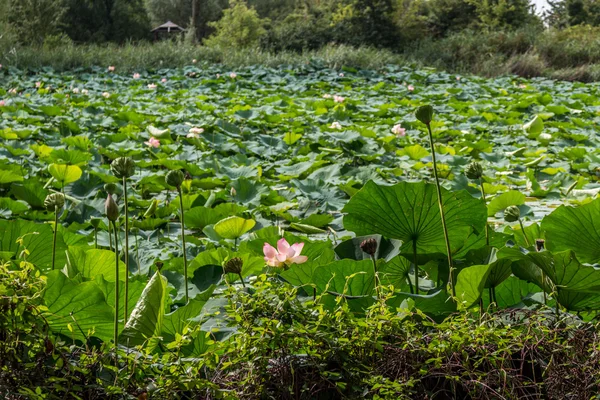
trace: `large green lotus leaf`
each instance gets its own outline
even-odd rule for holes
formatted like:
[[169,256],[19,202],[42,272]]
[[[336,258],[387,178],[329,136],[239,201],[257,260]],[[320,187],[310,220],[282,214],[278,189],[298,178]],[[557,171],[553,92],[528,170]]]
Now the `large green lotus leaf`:
[[378,274],[382,285],[392,285],[397,290],[402,290],[406,287],[408,282],[411,264],[405,257],[397,256],[381,265],[378,270]]
[[211,332],[203,331],[199,331],[189,344],[181,348],[181,352],[184,357],[199,357],[205,353],[211,346],[209,343],[213,340]]
[[497,212],[505,210],[508,207],[514,205],[521,205],[525,203],[525,196],[521,191],[512,190],[496,197],[491,200],[488,205],[488,216],[494,216]]
[[[342,211],[348,214],[344,218],[344,226],[358,235],[378,234],[403,241],[402,252],[412,254],[412,240],[416,241],[417,254],[432,254],[437,253],[446,254],[446,248],[437,199],[436,187],[432,184],[403,182],[393,186],[380,186],[370,180],[347,204]],[[446,221],[452,252],[461,247],[473,231],[481,232],[486,222],[487,211],[483,203],[465,191],[452,192],[442,189]]]
[[[52,254],[53,232],[52,227],[48,224],[38,224],[34,222],[19,220],[0,220],[0,251],[5,252],[12,255],[16,255],[22,251],[24,246],[29,252],[27,260],[43,271],[51,268],[52,264]],[[60,269],[66,264],[66,253],[67,247],[59,231],[57,235],[55,269]],[[16,240],[23,236],[23,248],[18,244]]]
[[491,266],[485,285],[485,288],[495,287],[501,284],[505,280],[511,276],[512,272],[512,261],[508,259],[502,259],[494,261]]
[[216,233],[221,237],[227,239],[236,239],[240,237],[244,234],[250,231],[255,225],[256,221],[235,216],[233,216],[224,219],[216,223],[213,228]]
[[11,192],[18,200],[22,200],[28,203],[32,208],[37,209],[44,209],[44,200],[48,194],[47,190],[43,188],[43,186],[38,183],[34,181],[28,181],[21,184],[13,183],[11,186]]
[[199,316],[202,309],[213,293],[216,286],[212,285],[206,291],[201,293],[191,300],[185,305],[179,308],[173,312],[164,316],[162,328],[162,335],[165,341],[168,342],[175,340],[176,334],[182,334],[185,327],[198,325],[200,321],[193,319]]
[[[70,247],[67,253],[68,262],[69,266],[79,272],[84,278],[92,280],[101,274],[107,282],[115,282],[115,253],[107,250],[95,249],[87,250],[77,247]],[[126,268],[125,263],[119,260],[119,279],[124,281]]]
[[205,265],[200,267],[195,270],[191,279],[191,284],[195,286],[201,293],[207,290],[213,285],[218,285],[221,281],[223,277],[224,273],[222,265]]
[[470,307],[478,301],[484,289],[486,281],[492,267],[489,263],[482,265],[476,265],[465,268],[460,271],[457,278],[455,289],[457,298],[459,299],[459,303],[468,308]]
[[167,295],[167,280],[158,272],[156,272],[145,287],[123,330],[119,336],[119,343],[130,347],[135,346],[142,345],[149,339],[160,334],[165,313],[165,307]]
[[411,308],[411,303],[416,308],[438,320],[456,311],[456,304],[445,290],[440,290],[431,294],[423,295],[404,293],[399,293],[393,298],[389,300],[387,304],[392,307],[399,308]]
[[553,253],[549,251],[527,253],[528,258],[542,270],[551,281],[561,289],[576,291],[581,291],[600,290],[600,269],[587,265],[581,264],[573,251],[568,250],[557,253]]
[[329,264],[334,261],[335,255],[332,249],[328,248],[323,251],[318,257],[309,257],[309,261],[302,264],[292,264],[287,270],[283,270],[279,275],[288,282],[295,286],[301,287],[299,286],[313,285],[313,275],[315,270],[320,267]]
[[547,249],[554,251],[572,250],[577,256],[580,261],[586,263],[596,263],[600,261],[600,198],[585,205],[578,207],[561,206],[542,220],[541,228],[545,233]]
[[571,311],[579,312],[588,311],[597,311],[600,307],[600,292],[579,291],[567,290],[560,290],[558,296],[558,301],[562,306]]
[[58,164],[49,164],[48,171],[57,182],[59,187],[63,187],[78,180],[82,175],[82,171],[80,167],[74,165]]
[[214,224],[223,218],[223,214],[216,210],[211,208],[201,206],[199,207],[194,207],[185,212],[185,224],[187,228],[196,229],[203,229],[208,225]]
[[316,268],[313,274],[313,282],[316,286],[319,293],[327,291],[350,296],[368,296],[372,294],[374,289],[374,274],[372,260],[366,260],[358,261],[346,259],[341,260]]
[[9,170],[0,170],[0,185],[7,184],[15,182],[22,182],[24,179],[24,177],[16,172]]
[[51,329],[55,332],[84,341],[86,336],[94,336],[109,342],[113,335],[114,309],[106,301],[105,295],[95,282],[88,282],[78,283],[70,279],[60,271],[55,270],[47,273],[47,285],[43,295],[44,304],[49,309],[43,314]]
[[[523,303],[525,299],[535,293],[538,293],[542,291],[537,285],[525,281],[514,276],[511,276],[495,287],[495,294],[498,307],[502,309],[517,306]],[[483,296],[484,304],[490,304],[489,294],[487,290],[484,290]]]
[[[136,277],[132,279],[129,279],[128,286],[128,315],[131,315],[147,283],[145,277]],[[114,294],[115,286],[114,280],[110,281],[106,280],[103,275],[98,275],[94,280],[98,286],[103,291],[107,303],[114,309],[115,305],[115,298]],[[119,283],[119,293],[120,297],[118,315],[120,317],[124,315],[125,304],[124,299],[125,287],[125,283],[122,279]],[[120,320],[121,329],[122,327],[123,320]]]
[[352,259],[357,260],[370,259],[370,255],[366,253],[360,248],[360,244],[364,241],[370,239],[375,239],[377,243],[377,250],[375,254],[375,259],[383,259],[387,261],[392,259],[399,253],[402,242],[393,239],[389,240],[379,235],[367,235],[353,238],[343,242],[335,247],[335,254],[341,259]]

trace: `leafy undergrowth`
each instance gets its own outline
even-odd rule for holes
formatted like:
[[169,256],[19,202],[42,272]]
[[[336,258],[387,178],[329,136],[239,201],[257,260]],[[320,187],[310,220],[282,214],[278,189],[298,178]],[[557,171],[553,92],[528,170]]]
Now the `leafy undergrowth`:
[[119,349],[117,369],[113,350],[94,340],[74,341],[67,336],[51,334],[43,318],[39,294],[45,285],[32,266],[23,261],[20,271],[2,265],[0,276],[3,292],[0,317],[0,395],[4,398],[56,399],[69,398],[99,399],[108,397],[138,399],[235,398],[312,399],[372,398],[389,399],[512,399],[535,398],[542,399],[591,398],[597,393],[600,380],[600,358],[596,350],[600,344],[595,323],[574,323],[567,314],[556,315],[553,310],[543,309],[537,311],[515,310],[457,313],[438,324],[424,314],[375,304],[358,317],[343,298],[324,305],[273,276],[260,275],[248,289],[237,285],[230,286],[219,296],[226,304],[225,325],[238,327],[237,333],[229,341],[217,341],[211,334],[201,340],[206,352],[202,358],[185,358],[180,355],[181,348],[189,346],[197,332],[189,331],[151,353],[141,348]]

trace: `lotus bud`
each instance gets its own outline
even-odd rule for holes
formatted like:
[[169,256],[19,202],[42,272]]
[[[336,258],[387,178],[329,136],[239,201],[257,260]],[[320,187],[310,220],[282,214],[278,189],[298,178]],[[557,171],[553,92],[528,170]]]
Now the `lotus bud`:
[[131,177],[135,171],[135,162],[129,157],[119,157],[112,162],[110,166],[111,170],[115,177],[119,178],[119,179]]
[[520,218],[520,209],[516,206],[513,205],[506,208],[504,212],[504,217],[505,221],[510,222],[515,222],[519,220]]
[[476,162],[472,162],[466,167],[465,172],[466,175],[468,179],[475,180],[482,178],[483,174],[483,169],[480,163]]
[[179,188],[183,182],[185,177],[182,171],[180,170],[173,170],[175,171],[171,171],[166,175],[165,180],[168,185],[174,187]]
[[236,189],[233,187],[231,187],[230,191],[230,195],[233,197],[235,197],[237,193]]
[[163,262],[157,261],[155,264],[156,267],[159,272],[162,268],[164,264]]
[[101,219],[92,217],[90,220],[90,222],[94,229],[98,229],[99,225],[100,225]]
[[243,261],[240,257],[236,257],[231,259],[226,262],[225,263],[223,268],[225,273],[241,274],[243,265]]
[[374,256],[377,251],[378,246],[377,242],[374,238],[370,238],[365,240],[360,243],[360,247],[362,251],[370,255],[370,256]]
[[543,251],[545,248],[545,240],[543,239],[536,239],[535,242],[536,251],[539,252]]
[[61,193],[51,193],[45,198],[44,202],[44,206],[47,210],[52,211],[56,211],[54,210],[60,209],[64,206],[65,200],[64,195]]
[[416,112],[416,117],[418,120],[426,125],[430,124],[433,118],[433,107],[430,105],[424,105],[426,106],[421,106]]
[[119,211],[118,207],[111,194],[108,194],[107,197],[105,204],[105,213],[108,219],[113,222],[117,220],[119,216]]
[[153,199],[151,204],[145,212],[143,216],[144,218],[148,218],[152,216],[153,216],[157,209],[158,205],[158,201],[157,199]]
[[108,194],[112,195],[113,194],[116,192],[117,186],[115,183],[108,183],[104,185],[104,189],[107,193]]

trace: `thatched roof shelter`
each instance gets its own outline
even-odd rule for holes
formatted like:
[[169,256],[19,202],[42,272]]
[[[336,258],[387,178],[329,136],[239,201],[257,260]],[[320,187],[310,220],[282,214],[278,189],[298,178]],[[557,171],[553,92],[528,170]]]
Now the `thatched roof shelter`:
[[154,35],[155,39],[158,39],[159,35],[169,35],[173,33],[180,33],[185,31],[185,29],[181,27],[170,21],[167,21],[167,22],[155,28],[151,31]]

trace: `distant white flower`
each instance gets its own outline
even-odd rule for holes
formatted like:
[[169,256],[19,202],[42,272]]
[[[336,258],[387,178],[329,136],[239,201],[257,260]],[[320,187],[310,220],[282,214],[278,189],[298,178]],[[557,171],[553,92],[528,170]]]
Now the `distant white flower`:
[[108,66],[108,70],[109,72],[113,72],[115,71],[115,67],[113,66]]
[[134,73],[133,75],[133,79],[138,79],[142,76],[138,73]]
[[331,99],[332,97],[332,95],[328,94],[324,94],[322,97],[325,99]]
[[155,84],[149,84],[147,85],[148,89],[156,89],[157,87],[157,85]]
[[336,121],[332,123],[329,128],[332,129],[334,129],[338,130],[342,129],[342,125],[337,121]]
[[16,88],[11,88],[13,89],[9,89],[8,93],[11,94],[17,94],[17,92]]
[[459,81],[461,80],[461,77],[460,76],[456,76],[456,80]]
[[340,73],[339,75],[340,77],[344,77],[345,76],[344,73]]
[[89,91],[86,89],[82,89],[81,92],[83,95],[88,95]]
[[234,72],[231,72],[229,75],[230,78],[235,79],[237,76],[238,75]]
[[406,135],[406,129],[401,127],[401,126],[399,123],[392,128],[392,132],[396,135],[401,137]]
[[193,59],[192,62],[194,64],[198,63],[197,62],[197,59]]
[[194,127],[190,129],[189,132],[186,137],[189,138],[198,138],[204,131],[204,129],[202,128]]
[[102,95],[103,97],[108,99],[111,95],[111,94],[107,92],[103,92]]
[[521,89],[526,89],[527,87],[527,85],[525,84],[520,84],[519,87]]
[[415,89],[416,88],[412,85],[408,85],[407,88],[409,91],[414,91]]
[[218,79],[222,76],[218,73],[216,75],[217,80]]
[[80,92],[79,88],[75,87],[77,88],[73,88],[72,91],[74,94],[79,94]]
[[42,84],[42,83],[38,81],[38,82],[35,83],[36,88],[40,88]]
[[334,102],[341,103],[343,103],[345,100],[345,98],[341,96],[335,95],[333,96]]

